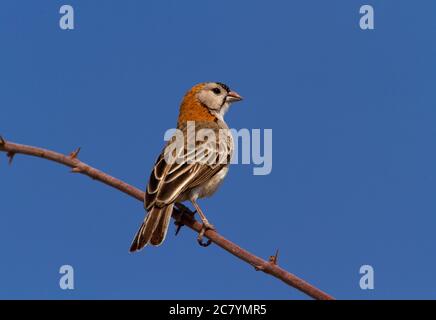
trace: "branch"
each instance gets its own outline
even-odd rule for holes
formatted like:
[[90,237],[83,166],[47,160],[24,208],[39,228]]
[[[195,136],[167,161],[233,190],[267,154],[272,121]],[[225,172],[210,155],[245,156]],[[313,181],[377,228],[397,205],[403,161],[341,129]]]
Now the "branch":
[[[5,141],[0,135],[0,152],[6,152],[9,159],[10,164],[15,154],[21,154],[38,157],[56,162],[72,168],[71,172],[76,173],[80,173],[115,188],[128,195],[142,202],[144,198],[144,192],[126,183],[92,167],[81,161],[77,158],[80,148],[68,155],[61,154],[56,152],[36,147],[18,144]],[[333,300],[333,297],[287,271],[277,265],[278,252],[267,261],[256,256],[228,240],[213,230],[208,230],[204,235],[214,243],[238,258],[246,262],[251,265],[256,269],[277,278],[315,299],[324,300]],[[194,219],[190,219],[185,215],[183,215],[179,209],[175,208],[173,214],[174,219],[193,230],[200,232],[202,225]]]

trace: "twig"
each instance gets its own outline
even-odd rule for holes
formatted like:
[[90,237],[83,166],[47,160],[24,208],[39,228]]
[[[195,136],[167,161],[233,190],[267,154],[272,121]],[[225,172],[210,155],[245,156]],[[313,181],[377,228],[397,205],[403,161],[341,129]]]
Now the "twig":
[[[77,159],[77,152],[67,155],[36,147],[18,144],[7,141],[0,137],[0,151],[5,152],[10,155],[21,154],[38,157],[56,162],[72,168],[72,172],[80,173],[115,188],[128,195],[142,202],[144,198],[144,192],[128,184],[82,162]],[[333,300],[333,297],[287,271],[277,265],[277,260],[278,250],[275,256],[269,262],[254,255],[232,242],[228,240],[214,230],[207,230],[204,235],[214,243],[235,256],[260,270],[277,278],[315,299],[324,300]],[[181,214],[179,209],[175,208],[172,216],[182,224],[199,233],[203,225],[195,220]]]

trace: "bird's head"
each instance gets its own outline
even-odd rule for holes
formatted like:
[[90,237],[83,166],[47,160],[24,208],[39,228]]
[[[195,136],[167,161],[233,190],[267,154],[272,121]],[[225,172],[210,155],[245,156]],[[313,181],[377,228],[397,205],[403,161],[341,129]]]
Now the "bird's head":
[[217,119],[222,120],[230,105],[234,102],[242,100],[242,98],[239,94],[232,90],[225,84],[217,82],[209,82],[205,83],[202,83],[195,86],[188,91],[183,100],[181,105],[179,117],[179,123],[186,121],[214,121]]

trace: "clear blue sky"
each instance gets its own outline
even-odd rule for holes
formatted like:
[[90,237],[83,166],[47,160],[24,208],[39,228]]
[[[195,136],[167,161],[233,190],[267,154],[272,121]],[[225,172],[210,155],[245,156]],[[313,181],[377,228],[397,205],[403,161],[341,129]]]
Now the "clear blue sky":
[[[211,221],[223,235],[265,259],[280,247],[280,265],[339,298],[436,298],[435,228],[436,224],[436,90],[436,1],[229,1],[43,1],[8,0],[0,3],[0,134],[16,142],[37,145],[67,153],[81,145],[81,159],[142,189],[162,144],[164,131],[175,126],[180,98],[194,83],[211,80],[227,83],[247,99],[232,108],[226,118],[232,128],[273,128],[273,172],[266,176],[252,176],[252,165],[234,165],[217,196],[200,202]],[[206,249],[197,246],[196,235],[187,229],[175,238],[173,225],[163,246],[129,255],[128,247],[144,215],[140,202],[85,177],[70,174],[66,168],[40,159],[17,156],[11,168],[3,155],[0,160],[0,298],[231,298],[290,299],[306,297],[278,281],[258,272],[214,245]],[[374,4],[376,30],[362,31],[358,26],[360,5]],[[75,31],[62,31],[58,26],[60,4],[75,6]],[[359,286],[359,267],[367,263],[375,268],[375,291],[362,291]],[[71,264],[75,270],[75,290],[63,291],[58,287],[60,265]]]

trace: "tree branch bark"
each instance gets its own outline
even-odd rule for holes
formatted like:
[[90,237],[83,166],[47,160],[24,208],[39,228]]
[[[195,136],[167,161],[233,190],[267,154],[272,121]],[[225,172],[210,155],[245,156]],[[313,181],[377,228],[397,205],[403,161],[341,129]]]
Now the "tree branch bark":
[[[117,189],[126,194],[142,202],[144,198],[144,192],[118,179],[88,165],[77,158],[80,148],[68,155],[36,147],[13,143],[5,140],[0,135],[0,152],[7,152],[10,164],[15,154],[21,154],[43,158],[72,168],[72,172],[82,174]],[[333,297],[298,277],[290,273],[277,265],[277,254],[268,261],[260,258],[228,240],[213,230],[208,230],[204,235],[214,243],[238,258],[253,266],[257,270],[261,271],[274,277],[297,289],[315,299],[322,300],[333,300]],[[173,213],[173,218],[180,220],[182,224],[197,232],[201,230],[202,224],[193,219],[189,219],[176,208]]]

